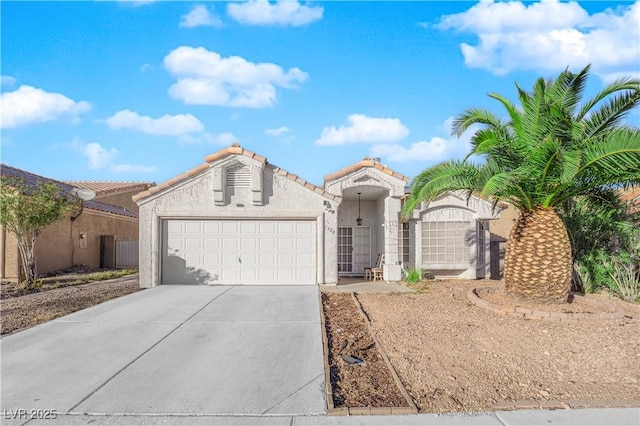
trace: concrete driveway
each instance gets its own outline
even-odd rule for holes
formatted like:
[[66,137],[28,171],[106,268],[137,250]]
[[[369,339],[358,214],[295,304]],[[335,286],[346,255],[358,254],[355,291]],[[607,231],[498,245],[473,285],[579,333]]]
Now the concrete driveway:
[[160,286],[104,303],[1,339],[2,410],[56,410],[59,415],[63,413],[182,415],[318,415],[326,412],[318,291],[317,286]]

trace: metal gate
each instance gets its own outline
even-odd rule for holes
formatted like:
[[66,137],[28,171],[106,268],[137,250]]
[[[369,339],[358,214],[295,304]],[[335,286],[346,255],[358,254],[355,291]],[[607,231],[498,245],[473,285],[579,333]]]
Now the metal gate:
[[138,240],[116,240],[116,268],[137,268],[139,264],[139,244]]

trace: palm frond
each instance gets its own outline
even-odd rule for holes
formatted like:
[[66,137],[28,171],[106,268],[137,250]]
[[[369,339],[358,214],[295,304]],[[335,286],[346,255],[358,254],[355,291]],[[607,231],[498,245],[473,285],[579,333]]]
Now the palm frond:
[[640,80],[634,79],[630,77],[625,77],[616,80],[608,85],[603,89],[594,97],[586,102],[584,104],[577,116],[575,118],[576,121],[580,121],[586,117],[594,106],[595,106],[603,100],[612,95],[618,92],[625,91],[638,91],[640,86]]
[[640,179],[640,130],[624,128],[611,133],[607,139],[603,141],[594,140],[584,149],[583,164],[576,173],[576,178],[584,180],[588,177],[603,184],[613,184],[625,181]]
[[405,203],[403,210],[403,217],[408,217],[413,210],[423,201],[429,202],[442,195],[450,191],[462,190],[467,191],[474,191],[476,178],[478,171],[478,167],[472,164],[463,162],[458,160],[453,160],[440,163],[425,170],[415,178],[411,185],[411,192]]
[[489,97],[499,101],[505,108],[511,120],[511,124],[516,134],[522,133],[522,111],[514,104],[510,101],[504,97],[496,93],[489,93]]
[[629,111],[640,104],[640,88],[633,91],[629,91],[610,99],[607,103],[591,113],[583,120],[584,126],[584,132],[581,138],[586,139],[600,136],[600,135],[609,131],[617,126]]
[[470,108],[454,118],[452,125],[451,135],[459,137],[474,124],[482,124],[497,128],[504,127],[505,123],[497,116],[491,112],[485,109],[475,108]]

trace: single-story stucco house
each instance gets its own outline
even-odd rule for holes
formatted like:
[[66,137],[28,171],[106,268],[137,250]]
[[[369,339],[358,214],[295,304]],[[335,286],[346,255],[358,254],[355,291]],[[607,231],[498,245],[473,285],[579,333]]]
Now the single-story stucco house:
[[162,284],[260,284],[283,285],[306,284],[336,284],[341,276],[362,276],[365,268],[373,266],[379,254],[384,254],[383,279],[389,281],[401,281],[403,271],[411,267],[425,268],[437,276],[468,278],[488,278],[490,271],[490,244],[489,222],[496,218],[490,202],[473,196],[468,201],[463,194],[452,193],[414,211],[408,221],[402,221],[400,214],[409,178],[392,170],[375,160],[366,159],[327,176],[322,186],[317,186],[268,162],[266,158],[235,144],[205,157],[205,162],[185,173],[140,193],[133,197],[139,206],[140,222],[140,286],[150,287]]
[[[63,194],[71,194],[75,187],[93,189],[97,196],[92,200],[82,202],[82,209],[77,206],[64,218],[46,227],[36,241],[36,260],[39,275],[78,265],[83,265],[95,268],[116,266],[116,247],[118,241],[132,242],[136,249],[136,255],[130,266],[137,266],[138,216],[137,205],[130,200],[133,195],[150,187],[151,183],[139,182],[74,182],[66,183],[41,176],[0,163],[0,174],[6,178],[18,178],[23,180],[26,185],[35,186],[39,182],[49,182],[55,184]],[[0,226],[0,279],[19,280],[23,274],[16,238],[8,231]]]

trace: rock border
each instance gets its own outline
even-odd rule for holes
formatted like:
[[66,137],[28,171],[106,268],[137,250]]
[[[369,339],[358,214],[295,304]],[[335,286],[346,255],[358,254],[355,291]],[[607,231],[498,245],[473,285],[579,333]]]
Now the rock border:
[[[623,320],[625,314],[621,309],[615,308],[612,312],[602,313],[575,313],[553,312],[534,310],[522,307],[498,305],[481,298],[481,295],[502,292],[504,292],[504,286],[489,286],[471,289],[467,294],[467,299],[477,306],[499,314],[519,318],[570,323],[604,321],[618,321]],[[611,311],[610,307],[604,304],[591,300],[586,300],[585,296],[574,292],[570,293],[575,297],[580,297],[585,303],[604,308]]]
[[399,378],[388,357],[379,342],[374,333],[370,322],[355,294],[351,294],[353,300],[364,321],[377,349],[392,375],[396,384],[407,401],[408,406],[402,407],[348,407],[336,408],[333,402],[333,397],[331,385],[328,340],[324,311],[322,301],[322,293],[320,290],[318,294],[322,333],[323,353],[323,357],[325,377],[325,396],[327,404],[327,414],[333,416],[366,415],[387,415],[414,414],[418,413],[418,409],[409,395]]

